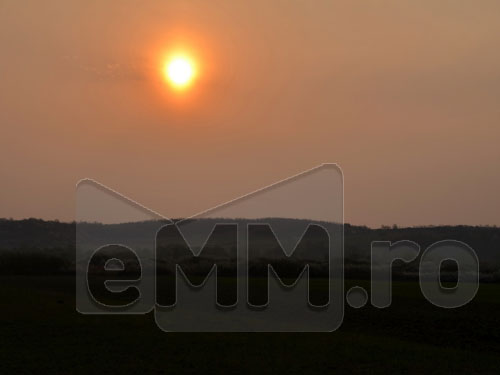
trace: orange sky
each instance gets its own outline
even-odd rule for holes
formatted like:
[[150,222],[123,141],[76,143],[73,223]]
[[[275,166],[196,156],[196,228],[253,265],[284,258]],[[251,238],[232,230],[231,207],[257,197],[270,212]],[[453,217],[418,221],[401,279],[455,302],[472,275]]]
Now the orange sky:
[[[0,217],[36,217],[74,220],[76,182],[83,177],[91,177],[170,217],[190,215],[325,162],[338,162],[343,169],[345,184],[345,221],[376,226],[383,224],[500,224],[500,177],[498,172],[500,131],[500,3],[496,1],[241,1],[27,1],[3,0],[0,4],[1,81],[0,102],[0,171],[2,175]],[[179,47],[187,49],[200,64],[200,75],[189,91],[175,96],[162,79],[163,59],[171,50]]]

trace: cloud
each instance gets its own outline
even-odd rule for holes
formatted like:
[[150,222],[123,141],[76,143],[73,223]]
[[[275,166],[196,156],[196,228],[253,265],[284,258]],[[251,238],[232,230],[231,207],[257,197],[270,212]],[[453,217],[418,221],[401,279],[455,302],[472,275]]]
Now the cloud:
[[140,65],[136,63],[125,63],[112,60],[94,63],[87,62],[78,55],[66,55],[62,58],[76,69],[77,69],[94,78],[97,78],[101,80],[144,80],[144,69],[140,67]]

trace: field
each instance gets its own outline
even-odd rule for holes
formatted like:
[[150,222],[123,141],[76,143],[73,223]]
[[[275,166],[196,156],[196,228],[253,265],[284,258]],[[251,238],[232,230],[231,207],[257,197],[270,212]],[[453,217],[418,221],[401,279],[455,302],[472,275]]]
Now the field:
[[[395,282],[393,286],[393,304],[389,309],[380,310],[367,306],[357,310],[347,307],[344,320],[340,329],[332,333],[308,334],[197,334],[163,333],[155,324],[152,314],[140,316],[96,316],[80,315],[75,311],[74,276],[35,277],[7,276],[1,277],[0,297],[2,301],[0,343],[0,372],[5,373],[21,372],[90,373],[142,372],[147,373],[176,373],[180,371],[196,373],[286,373],[290,374],[329,373],[338,369],[355,373],[385,373],[389,372],[423,373],[463,372],[474,373],[498,373],[500,361],[500,284],[482,284],[474,301],[460,309],[448,310],[437,308],[424,300],[416,283],[408,282]],[[366,281],[347,281],[346,288],[353,285],[369,286]]]

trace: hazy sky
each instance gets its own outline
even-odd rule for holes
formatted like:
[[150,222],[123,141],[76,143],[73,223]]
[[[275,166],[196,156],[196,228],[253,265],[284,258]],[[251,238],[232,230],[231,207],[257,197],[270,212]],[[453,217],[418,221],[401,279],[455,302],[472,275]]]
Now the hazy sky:
[[[83,177],[93,178],[169,217],[188,216],[325,162],[338,162],[344,173],[346,222],[376,226],[383,224],[500,224],[500,1],[401,1],[290,1],[76,1],[0,0],[0,174],[0,217],[38,217],[73,221],[75,214],[75,183]],[[201,67],[199,78],[183,95],[173,94],[161,75],[165,55],[179,46],[188,51]]]

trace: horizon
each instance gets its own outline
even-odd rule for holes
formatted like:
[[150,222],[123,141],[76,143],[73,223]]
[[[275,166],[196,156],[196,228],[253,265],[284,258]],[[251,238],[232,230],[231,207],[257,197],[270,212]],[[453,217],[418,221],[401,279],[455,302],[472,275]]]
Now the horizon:
[[[463,227],[499,229],[500,226],[493,224],[478,225],[450,224],[435,224],[404,226],[400,226],[396,224],[383,224],[378,227],[373,227],[365,225],[352,223],[349,222],[341,223],[330,222],[321,220],[315,220],[295,218],[277,217],[261,217],[252,219],[252,221],[279,220],[302,221],[333,224],[361,228],[365,228],[370,230],[405,229],[445,228],[454,228]],[[84,221],[65,221],[57,219],[46,219],[34,217],[18,218],[9,218],[1,217],[0,221],[39,221],[49,223],[69,224],[114,225],[141,224],[142,223],[153,222],[170,221],[174,224],[178,224],[179,222],[192,220],[192,218],[153,219],[149,220],[111,223]],[[198,220],[221,220],[244,221],[249,221],[249,219],[247,218],[212,217],[214,218],[207,218],[195,219]]]

